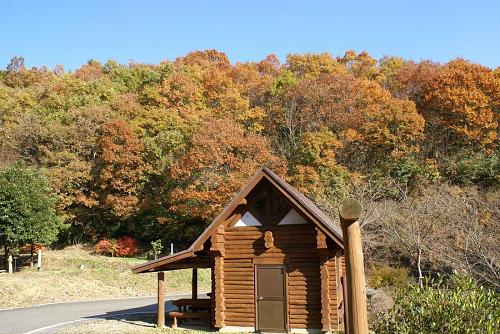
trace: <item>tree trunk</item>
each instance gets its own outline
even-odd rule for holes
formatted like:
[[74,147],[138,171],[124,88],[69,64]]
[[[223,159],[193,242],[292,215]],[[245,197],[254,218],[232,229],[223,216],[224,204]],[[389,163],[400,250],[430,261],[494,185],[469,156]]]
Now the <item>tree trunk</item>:
[[423,277],[422,273],[421,264],[422,250],[420,247],[418,250],[417,262],[418,276],[419,274],[418,281],[420,288],[423,288]]
[[4,244],[4,267],[7,271],[8,267],[8,260],[10,253],[10,249],[6,241]]

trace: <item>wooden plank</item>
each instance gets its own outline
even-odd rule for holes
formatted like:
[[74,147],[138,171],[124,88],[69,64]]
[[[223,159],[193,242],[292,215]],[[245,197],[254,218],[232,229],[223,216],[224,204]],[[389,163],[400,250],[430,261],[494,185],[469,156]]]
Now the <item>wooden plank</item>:
[[227,273],[235,273],[242,272],[244,273],[253,272],[253,268],[247,265],[243,266],[238,266],[240,267],[231,266],[226,266],[225,271]]
[[251,322],[247,321],[231,320],[227,322],[227,326],[232,326],[249,327],[254,327],[255,325],[255,324],[252,320]]
[[225,303],[230,304],[235,304],[242,303],[240,304],[252,303],[253,305],[253,299],[247,298],[246,298],[243,296],[239,297],[241,298],[227,298],[225,299]]
[[225,294],[235,293],[242,292],[253,292],[254,290],[254,285],[246,284],[248,285],[225,285]]
[[254,272],[250,270],[238,271],[230,271],[226,270],[225,273],[225,277],[230,278],[237,278],[235,279],[242,278],[248,278],[249,273],[251,276],[253,273]]
[[[230,306],[232,307],[227,307],[226,311],[229,312],[233,313],[237,313],[250,314],[252,317],[253,318],[254,313],[253,309],[239,307],[235,306]],[[228,315],[227,313],[226,315]]]
[[239,263],[251,263],[251,260],[247,259],[238,259],[240,260],[234,259],[236,260],[226,261],[229,265]]
[[321,316],[318,314],[314,314],[314,313],[312,314],[299,314],[291,315],[290,318],[292,321],[297,320],[302,320],[315,321],[319,321],[321,320]]
[[299,322],[300,323],[295,322],[290,324],[290,328],[293,330],[294,329],[311,329],[320,331],[321,330],[320,323],[321,322],[317,321],[312,323],[309,322],[305,323]]
[[317,315],[319,310],[320,309],[310,309],[298,308],[294,310],[293,311],[293,316],[304,315]]
[[230,320],[241,321],[249,321],[249,322],[253,321],[254,318],[253,315],[246,313],[241,313],[228,310],[226,312],[226,321],[232,321]]

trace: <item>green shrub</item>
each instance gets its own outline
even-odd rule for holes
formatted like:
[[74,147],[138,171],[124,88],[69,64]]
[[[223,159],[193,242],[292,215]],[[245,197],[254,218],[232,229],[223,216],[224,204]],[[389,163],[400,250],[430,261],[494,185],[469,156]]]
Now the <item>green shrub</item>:
[[441,177],[434,160],[419,161],[414,157],[408,156],[394,161],[390,161],[387,171],[392,178],[401,184],[406,184],[410,186],[413,186],[424,180],[431,182],[437,182]]
[[448,161],[445,165],[444,172],[455,183],[463,185],[468,185],[479,184],[485,186],[492,186],[498,184],[500,180],[500,162],[498,154],[494,153],[487,155],[480,153],[479,154],[459,156],[453,160]]
[[413,285],[407,287],[398,292],[394,300],[394,307],[385,315],[381,317],[376,327],[377,334],[479,334],[497,334],[500,327],[500,299],[499,294],[491,290],[487,290],[476,285],[470,277],[454,274],[449,285],[445,284],[441,277],[438,281],[427,280],[423,288]]
[[372,267],[369,272],[368,279],[368,285],[373,288],[388,287],[401,287],[408,284],[409,280],[408,269],[406,268],[397,268],[386,265],[378,265]]
[[161,253],[163,249],[163,247],[161,239],[157,239],[159,240],[153,241],[151,243],[151,248],[146,254],[146,256],[150,259],[157,259]]

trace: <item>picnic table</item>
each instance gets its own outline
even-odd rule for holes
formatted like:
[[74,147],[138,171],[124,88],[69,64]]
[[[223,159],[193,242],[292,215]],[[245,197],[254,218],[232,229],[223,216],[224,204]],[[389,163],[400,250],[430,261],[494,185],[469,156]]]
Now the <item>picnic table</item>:
[[[181,319],[202,319],[206,320],[210,323],[210,311],[211,299],[200,299],[182,298],[184,299],[173,300],[172,304],[178,307],[178,311],[169,312],[169,316],[173,319],[172,328],[177,328],[178,323],[180,323]],[[188,306],[191,309],[188,312]]]
[[183,311],[186,312],[188,307],[199,309],[211,310],[210,309],[211,302],[210,299],[198,299],[184,298],[182,299],[174,300],[173,299],[172,304],[178,307],[179,311]]

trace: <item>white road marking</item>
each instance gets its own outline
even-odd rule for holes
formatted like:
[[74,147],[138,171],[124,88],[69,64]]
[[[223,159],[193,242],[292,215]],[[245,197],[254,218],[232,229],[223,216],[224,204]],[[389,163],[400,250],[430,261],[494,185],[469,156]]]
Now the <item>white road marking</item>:
[[92,319],[88,318],[69,321],[59,323],[43,327],[27,332],[23,333],[26,334],[30,334],[39,332],[53,328],[69,324],[87,321],[97,320],[112,319],[117,317],[129,315],[148,314],[153,314],[157,312],[131,312],[129,313],[124,313],[112,315],[113,316],[96,317]]

